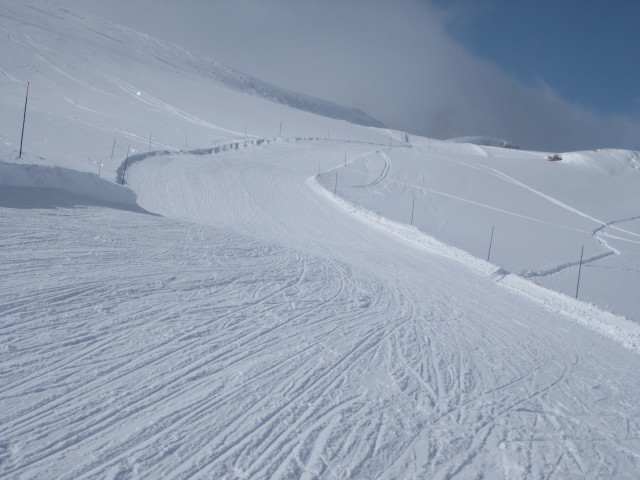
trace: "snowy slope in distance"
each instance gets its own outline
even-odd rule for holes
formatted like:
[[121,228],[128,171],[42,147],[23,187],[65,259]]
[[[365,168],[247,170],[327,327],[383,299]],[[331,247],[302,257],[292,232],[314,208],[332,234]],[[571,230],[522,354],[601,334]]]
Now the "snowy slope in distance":
[[[0,2],[0,23],[7,47],[2,50],[0,140],[0,335],[0,478],[364,478],[634,478],[640,467],[640,365],[638,328],[634,321],[638,224],[638,153],[612,150],[563,154],[562,162],[546,162],[547,153],[517,151],[425,139],[309,114],[213,83],[203,62],[146,36],[41,2]],[[16,161],[25,80],[32,82],[25,155]],[[571,299],[576,250],[584,242],[586,255],[581,300]],[[496,226],[491,263],[484,261],[491,224]]]
[[[98,158],[106,163],[106,172],[111,167],[112,151],[119,164],[128,150],[175,149],[209,146],[212,141],[240,135],[255,136],[291,135],[294,124],[297,134],[320,136],[340,135],[347,120],[373,125],[382,125],[363,113],[282,89],[257,80],[177,47],[102,20],[35,2],[19,3],[6,1],[1,4],[5,47],[0,54],[0,79],[2,86],[0,97],[3,113],[0,123],[0,142],[6,153],[18,150],[26,82],[31,81],[29,127],[25,133],[25,149],[28,159],[38,163],[46,156],[48,162],[61,162],[80,170],[96,171],[94,163]],[[337,118],[318,123],[317,117],[302,110]],[[72,135],[84,138],[84,142],[64,142]],[[287,105],[301,109],[292,111]]]
[[483,136],[468,136],[466,137],[457,137],[448,139],[449,142],[456,143],[467,143],[486,146],[491,146],[495,147],[506,148],[518,149],[521,148],[512,143],[506,140]]

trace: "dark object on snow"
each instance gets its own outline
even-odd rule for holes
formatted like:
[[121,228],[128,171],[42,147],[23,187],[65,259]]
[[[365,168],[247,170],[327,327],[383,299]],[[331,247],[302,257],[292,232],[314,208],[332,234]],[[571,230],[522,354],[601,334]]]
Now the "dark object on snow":
[[551,155],[548,157],[548,161],[561,161],[562,159],[562,157],[560,155],[556,154],[555,155]]

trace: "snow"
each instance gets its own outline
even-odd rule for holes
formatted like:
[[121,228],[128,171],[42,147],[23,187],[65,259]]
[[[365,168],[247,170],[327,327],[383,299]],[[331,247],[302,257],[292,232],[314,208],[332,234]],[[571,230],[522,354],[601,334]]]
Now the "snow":
[[450,142],[457,143],[468,143],[472,144],[488,146],[506,148],[517,149],[521,148],[510,142],[506,140],[483,136],[469,136],[465,137],[458,137],[447,140]]
[[70,169],[33,164],[21,164],[0,162],[0,185],[5,191],[7,187],[14,187],[16,192],[29,189],[35,193],[32,199],[37,200],[37,189],[49,189],[65,191],[77,195],[84,196],[103,203],[120,204],[127,205],[131,207],[137,206],[135,193],[129,189],[97,177],[96,175],[85,172],[80,172]]
[[[622,150],[561,153],[562,162],[547,162],[548,154],[406,136],[403,132],[357,125],[293,109],[258,88],[231,87],[209,72],[214,63],[134,32],[47,4],[1,0],[0,22],[7,47],[1,50],[0,187],[0,336],[0,478],[634,478],[640,467],[640,294],[639,154]],[[32,80],[23,159],[16,159],[25,82]],[[574,298],[581,245],[585,246],[579,297]],[[494,230],[491,257],[486,261],[492,226]]]

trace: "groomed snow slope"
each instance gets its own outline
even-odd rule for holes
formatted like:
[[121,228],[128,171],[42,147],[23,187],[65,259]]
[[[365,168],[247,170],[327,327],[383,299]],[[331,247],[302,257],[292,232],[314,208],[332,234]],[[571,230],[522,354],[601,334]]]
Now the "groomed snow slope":
[[480,472],[498,478],[631,478],[638,467],[638,354],[510,291],[456,261],[413,248],[384,231],[366,226],[308,186],[319,159],[335,157],[345,144],[318,142],[282,151],[282,145],[266,146],[261,155],[245,150],[228,153],[224,158],[184,157],[136,163],[128,180],[140,193],[139,201],[178,217],[190,198],[197,212],[210,214],[209,227],[75,202],[76,208],[2,208],[3,336],[3,475],[9,478],[313,478],[466,478]]
[[[540,288],[404,224],[407,200],[431,187],[460,197],[461,189],[447,180],[469,170],[446,171],[446,166],[480,159],[473,154],[501,151],[411,138],[409,148],[400,134],[337,122],[212,87],[208,101],[220,104],[217,113],[199,112],[197,118],[216,127],[194,122],[201,79],[182,72],[175,77],[155,62],[167,53],[137,42],[138,54],[150,61],[132,68],[138,84],[160,89],[149,103],[119,92],[108,101],[86,85],[102,74],[101,59],[111,68],[99,39],[113,36],[109,26],[84,18],[85,43],[55,50],[72,69],[90,42],[96,67],[72,77],[41,74],[52,94],[66,88],[94,110],[59,115],[60,102],[34,101],[33,115],[57,120],[32,128],[27,158],[15,165],[15,142],[3,146],[0,168],[0,304],[2,347],[0,358],[0,475],[4,478],[434,478],[635,478],[640,466],[640,362],[637,325],[566,296]],[[167,133],[154,146],[170,153],[142,158],[120,169],[126,152],[97,154],[98,148],[125,121],[130,136],[158,116]],[[44,17],[6,1],[1,8],[29,18],[51,44],[65,38],[55,18],[68,15],[47,5]],[[547,221],[556,220],[558,203],[525,201],[523,186],[504,192],[509,209]],[[222,129],[233,130],[235,101],[260,133],[249,139],[222,140]],[[580,188],[567,199],[542,191],[530,169],[499,171],[564,204],[579,198]],[[72,170],[94,169],[86,154],[92,150],[104,161],[105,178],[125,180],[127,188]],[[416,209],[420,229],[432,234],[426,221],[447,213],[447,203],[424,201],[415,205],[432,209],[431,217]],[[180,155],[171,133],[187,131],[200,151]],[[270,130],[280,120],[300,130],[276,139]],[[38,72],[48,65],[45,55],[18,63]],[[621,212],[603,206],[589,215],[602,221]],[[508,151],[523,164],[544,154]],[[115,103],[133,115],[104,114]],[[13,21],[11,36],[21,36],[21,26]],[[574,154],[573,163],[584,160],[594,154]],[[508,168],[491,162],[477,168]],[[146,150],[142,134],[136,150]],[[178,101],[181,108],[159,108]]]
[[[544,286],[574,297],[580,275],[579,298],[640,323],[640,153],[631,151],[610,149],[597,151],[562,153],[563,161],[548,162],[546,153],[520,151],[471,145],[451,145],[433,140],[414,138],[410,148],[394,148],[389,155],[379,151],[358,159],[337,170],[339,181],[338,194],[350,202],[401,223],[411,223],[423,232],[485,260],[489,256],[493,264]],[[335,185],[334,172],[321,175],[321,181],[330,189]],[[579,259],[584,245],[583,268]]]

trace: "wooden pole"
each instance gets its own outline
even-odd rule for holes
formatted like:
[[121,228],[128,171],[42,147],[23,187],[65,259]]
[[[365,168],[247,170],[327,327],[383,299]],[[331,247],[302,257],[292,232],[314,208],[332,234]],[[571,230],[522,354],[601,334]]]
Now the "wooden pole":
[[412,205],[411,220],[410,224],[413,225],[414,216],[415,202],[415,197],[414,195]]
[[113,159],[114,151],[116,143],[116,137],[114,137],[113,145],[112,146],[111,159]]
[[24,128],[25,130],[26,115],[28,99],[29,87],[29,83],[28,81],[27,85],[24,110],[23,115],[22,130],[21,137],[19,154],[19,158],[21,158],[23,146]]
[[489,248],[487,257],[487,261],[489,261],[491,252],[492,244],[493,239],[494,231],[495,226],[492,226]]
[[577,283],[575,298],[577,299],[578,298],[579,288],[580,283],[581,269],[583,261],[584,245],[582,245],[580,261],[579,268]]

